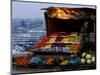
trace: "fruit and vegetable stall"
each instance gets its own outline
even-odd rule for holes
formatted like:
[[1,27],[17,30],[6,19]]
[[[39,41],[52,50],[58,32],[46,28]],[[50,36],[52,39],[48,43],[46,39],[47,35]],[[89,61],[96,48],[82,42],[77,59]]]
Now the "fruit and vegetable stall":
[[[18,67],[21,67],[34,69],[41,70],[46,69],[50,69],[47,71],[50,71],[54,69],[58,70],[56,69],[65,70],[78,70],[91,69],[95,69],[96,67],[96,40],[95,23],[96,22],[95,19],[96,13],[95,9],[89,8],[73,8],[55,7],[47,7],[49,8],[44,8],[40,10],[45,10],[44,14],[46,23],[47,35],[42,38],[35,46],[31,46],[27,51],[28,51],[28,53],[24,55],[21,55],[15,58],[13,63]],[[35,72],[34,70],[33,72]]]

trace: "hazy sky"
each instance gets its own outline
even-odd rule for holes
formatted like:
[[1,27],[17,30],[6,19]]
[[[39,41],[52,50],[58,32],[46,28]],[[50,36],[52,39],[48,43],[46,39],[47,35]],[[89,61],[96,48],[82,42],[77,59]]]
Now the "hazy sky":
[[63,7],[87,7],[96,8],[93,6],[83,6],[75,5],[71,5],[65,4],[67,5],[55,4],[51,4],[41,3],[27,2],[19,2],[13,1],[12,4],[12,18],[44,18],[44,11],[39,9],[44,8],[46,8],[50,6],[54,6]]

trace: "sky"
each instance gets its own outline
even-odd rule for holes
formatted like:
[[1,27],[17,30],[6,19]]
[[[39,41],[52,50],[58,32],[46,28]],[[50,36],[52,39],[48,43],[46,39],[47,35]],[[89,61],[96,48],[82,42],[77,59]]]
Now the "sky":
[[82,6],[78,5],[73,5],[69,4],[71,5],[67,4],[54,4],[46,3],[42,3],[28,2],[24,2],[12,1],[12,18],[25,18],[23,19],[32,18],[44,18],[44,10],[39,10],[42,8],[46,8],[50,6],[54,6],[57,7],[55,6],[60,7],[73,7],[71,8],[78,7],[84,7],[95,8],[95,6],[86,6],[80,5]]

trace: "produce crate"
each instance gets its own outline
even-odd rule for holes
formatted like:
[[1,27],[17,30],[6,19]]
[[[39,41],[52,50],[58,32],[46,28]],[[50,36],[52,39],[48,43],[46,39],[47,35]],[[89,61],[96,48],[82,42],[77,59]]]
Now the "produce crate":
[[28,55],[26,56],[22,56],[16,57],[15,62],[17,66],[26,67],[28,67],[29,61],[31,60],[32,56]]

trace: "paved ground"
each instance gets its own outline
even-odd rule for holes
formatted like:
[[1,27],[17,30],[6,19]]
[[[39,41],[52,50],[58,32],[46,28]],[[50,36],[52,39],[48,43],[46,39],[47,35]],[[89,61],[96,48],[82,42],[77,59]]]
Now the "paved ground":
[[53,69],[37,69],[25,68],[15,68],[12,70],[12,74],[23,73],[35,73],[44,72],[48,72],[52,71],[53,72],[57,71],[61,71],[61,69],[55,69],[57,68]]
[[66,66],[66,69],[62,69],[58,67],[57,67],[50,69],[42,69],[44,68],[40,69],[37,69],[33,68],[35,69],[31,68],[26,68],[18,67],[14,66],[12,69],[12,74],[26,73],[35,73],[48,72],[54,72],[61,71],[65,71],[78,70],[86,70],[95,69],[97,67],[95,65],[91,65],[90,67],[90,65],[86,66],[85,64],[85,66],[83,65],[81,66],[78,67],[80,68],[76,68],[72,66],[69,66],[72,68],[67,68]]

